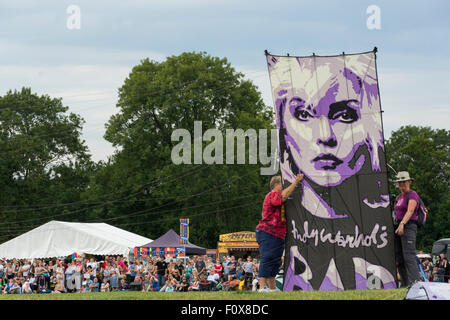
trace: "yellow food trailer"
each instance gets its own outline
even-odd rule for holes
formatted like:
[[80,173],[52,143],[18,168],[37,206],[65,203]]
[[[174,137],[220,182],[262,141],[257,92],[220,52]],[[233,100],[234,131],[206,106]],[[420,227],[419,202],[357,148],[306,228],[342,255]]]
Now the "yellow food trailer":
[[236,259],[241,258],[246,259],[249,255],[254,258],[259,257],[259,246],[256,240],[256,236],[255,232],[246,231],[242,231],[233,233],[223,234],[219,236],[219,241],[217,247],[217,256],[222,262],[224,257],[228,255],[234,255]]

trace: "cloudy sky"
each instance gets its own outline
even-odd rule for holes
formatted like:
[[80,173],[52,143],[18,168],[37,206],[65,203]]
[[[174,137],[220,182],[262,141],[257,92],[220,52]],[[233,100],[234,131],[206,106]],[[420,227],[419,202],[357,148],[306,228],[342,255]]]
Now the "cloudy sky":
[[[83,135],[95,160],[104,160],[114,152],[112,146],[103,139],[104,125],[112,114],[116,113],[117,90],[133,67],[146,57],[159,61],[186,51],[205,51],[214,56],[225,57],[259,87],[266,104],[272,105],[268,74],[264,54],[265,49],[274,54],[309,55],[313,53],[324,55],[369,51],[378,46],[377,60],[385,134],[386,138],[400,126],[410,124],[450,129],[450,79],[450,24],[449,20],[450,4],[448,0],[437,1],[347,0],[337,1],[313,0],[292,1],[240,0],[150,0],[104,1],[58,0],[50,1],[0,0],[0,95],[11,89],[30,87],[33,92],[62,98],[71,111],[79,114],[86,120]],[[369,5],[377,5],[380,10],[380,30],[370,30],[367,26]],[[67,10],[72,4],[80,8],[80,29],[69,29],[66,24],[71,15]]]

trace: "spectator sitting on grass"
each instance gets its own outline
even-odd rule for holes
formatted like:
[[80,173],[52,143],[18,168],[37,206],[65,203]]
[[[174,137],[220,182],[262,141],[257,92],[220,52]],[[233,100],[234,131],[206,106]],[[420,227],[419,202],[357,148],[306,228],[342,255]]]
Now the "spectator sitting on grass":
[[145,275],[144,277],[144,281],[142,283],[142,290],[140,291],[147,292],[152,291],[152,281],[151,283],[149,275]]
[[153,274],[150,279],[152,284],[152,290],[158,292],[160,291],[160,285],[158,280],[158,276],[155,274]]
[[210,287],[210,283],[204,275],[203,275],[200,277],[199,286],[200,291],[209,291]]
[[209,290],[212,291],[210,290],[216,291],[217,289],[216,287],[220,280],[220,278],[219,274],[215,273],[214,274],[210,274],[207,278],[207,282],[208,281],[210,285],[209,286]]
[[30,294],[32,293],[32,289],[30,285],[29,278],[25,278],[21,289],[21,293],[24,294]]
[[187,292],[189,287],[189,281],[185,275],[184,275],[179,283],[177,287],[177,291],[182,292]]
[[170,282],[171,280],[172,286],[174,287],[174,291],[179,282],[173,275],[169,275],[169,277],[168,278]]
[[28,278],[29,283],[32,291],[32,293],[37,293],[37,286],[36,279],[33,273],[29,273]]
[[56,294],[60,293],[64,293],[65,291],[64,286],[61,281],[62,280],[56,279],[56,284],[52,292],[52,293],[56,293]]
[[99,285],[98,280],[95,276],[94,279],[89,281],[88,284],[90,291],[91,292],[99,292]]
[[257,274],[253,276],[252,285],[252,291],[257,291],[259,288],[259,278]]
[[130,283],[130,289],[132,289],[134,291],[142,291],[142,281],[140,277],[141,276],[136,275],[133,282]]
[[13,280],[12,285],[9,289],[9,293],[12,294],[20,294],[21,292],[20,287],[18,283],[19,280],[16,278],[14,278],[10,280]]
[[101,285],[100,290],[102,292],[109,292],[110,290],[110,285],[106,277],[104,277]]
[[57,282],[57,280],[55,276],[51,276],[53,277],[50,277],[49,286],[48,284],[48,289],[52,292],[53,292]]
[[83,281],[82,284],[81,288],[79,292],[81,293],[85,293],[90,292],[89,287],[87,284],[87,281]]
[[215,286],[216,285],[220,282],[221,277],[220,274],[216,273],[213,273],[211,274],[207,277],[208,281],[213,282]]
[[123,278],[121,279],[120,280],[118,290],[121,291],[128,291],[129,287],[124,278]]
[[173,276],[178,282],[181,281],[181,275],[178,269],[175,268],[172,273]]
[[224,280],[223,276],[220,276],[218,284],[217,284],[215,289],[217,290],[215,291],[222,291],[223,289],[223,284]]
[[170,273],[168,279],[164,285],[160,290],[160,292],[174,292],[177,284],[178,284],[171,274]]
[[10,278],[7,283],[3,286],[3,290],[2,292],[3,294],[7,294],[10,293],[10,289],[13,287],[14,283],[14,278]]
[[239,279],[239,285],[238,290],[248,290],[248,286],[246,285],[245,276],[241,275]]
[[191,280],[190,285],[188,289],[188,291],[199,291],[200,287],[199,289],[199,283],[198,278],[197,276],[193,276]]
[[224,283],[224,290],[232,291],[236,291],[238,289],[239,285],[239,279],[237,279],[235,275],[229,275],[230,279],[229,277],[230,280]]

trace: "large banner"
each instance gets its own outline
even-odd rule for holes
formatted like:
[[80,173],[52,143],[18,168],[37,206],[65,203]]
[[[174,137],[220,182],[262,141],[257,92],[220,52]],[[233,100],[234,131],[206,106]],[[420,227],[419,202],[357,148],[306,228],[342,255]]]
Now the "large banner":
[[284,290],[333,290],[379,288],[395,288],[394,232],[390,208],[379,93],[376,68],[375,51],[360,54],[298,57],[266,55],[267,59],[276,115],[279,143],[280,168],[284,185],[293,181],[298,173],[304,173],[304,180],[285,205],[287,224],[287,230],[284,266]]

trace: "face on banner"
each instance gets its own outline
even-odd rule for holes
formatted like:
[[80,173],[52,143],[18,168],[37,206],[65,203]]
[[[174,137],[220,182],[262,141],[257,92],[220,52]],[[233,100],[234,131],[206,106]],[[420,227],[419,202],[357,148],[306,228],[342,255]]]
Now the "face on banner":
[[[284,182],[292,182],[298,173],[303,173],[305,177],[301,184],[301,193],[286,203],[288,221],[287,256],[298,265],[291,265],[292,277],[297,274],[296,281],[304,284],[301,289],[354,288],[355,279],[339,275],[339,269],[351,267],[354,275],[361,271],[365,279],[377,265],[366,261],[367,255],[361,247],[374,247],[381,250],[374,253],[374,259],[380,259],[379,255],[386,257],[385,261],[390,259],[391,246],[388,242],[390,213],[386,171],[384,161],[384,145],[375,61],[375,54],[371,52],[363,54],[327,57],[289,57],[267,56],[279,134],[280,168]],[[390,287],[391,277],[384,277],[385,287]],[[383,264],[392,270],[392,260]],[[321,273],[320,279],[311,275]],[[303,278],[297,277],[302,269]],[[364,273],[358,266],[362,262]],[[376,208],[378,216],[371,213]],[[346,248],[344,253],[338,248]],[[334,285],[324,285],[327,281]],[[388,247],[389,253],[382,249]]]
[[[333,186],[338,185],[359,171],[366,160],[363,155],[356,157],[356,152],[360,146],[367,145],[373,170],[380,171],[378,147],[383,147],[381,120],[377,81],[373,55],[352,56],[338,57],[295,58],[285,57],[272,57],[270,68],[277,114],[277,121],[283,135],[281,148],[282,162],[289,156],[292,167],[300,168],[307,178],[321,186]],[[288,178],[292,181],[292,170],[285,169]]]

